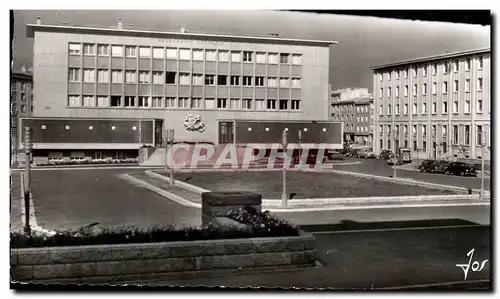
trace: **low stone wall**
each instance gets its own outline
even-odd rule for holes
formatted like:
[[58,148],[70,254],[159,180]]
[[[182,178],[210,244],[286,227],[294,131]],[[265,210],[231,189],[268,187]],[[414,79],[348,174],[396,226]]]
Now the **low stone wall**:
[[48,282],[52,281],[74,283],[88,282],[98,280],[102,282],[129,280],[137,276],[183,273],[180,272],[202,273],[206,270],[239,271],[264,269],[269,270],[285,268],[297,268],[314,266],[316,256],[314,236],[300,230],[300,235],[291,237],[258,238],[155,243],[84,246],[19,249],[11,249],[10,255],[11,271],[11,278],[15,281],[32,281]]
[[242,208],[252,208],[260,213],[262,209],[261,207],[262,203],[262,195],[249,192],[205,192],[201,194],[202,196],[202,225],[214,224],[219,225],[231,225],[241,227],[226,217],[227,213],[233,209]]

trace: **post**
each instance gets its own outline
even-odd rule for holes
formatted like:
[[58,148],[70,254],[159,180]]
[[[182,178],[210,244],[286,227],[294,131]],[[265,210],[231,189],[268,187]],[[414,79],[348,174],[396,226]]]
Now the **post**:
[[24,147],[26,158],[24,176],[24,190],[25,216],[25,223],[24,232],[29,235],[31,233],[31,229],[29,221],[30,215],[30,193],[31,189],[30,180],[30,169],[32,146],[32,131],[31,127],[24,127]]
[[282,208],[286,208],[287,206],[287,201],[286,182],[286,150],[288,143],[287,136],[287,132],[285,129],[282,133],[282,139],[283,155],[284,159],[283,164],[283,181],[282,200]]
[[300,165],[301,156],[302,158],[301,143],[302,135],[302,131],[303,130],[299,129],[298,134],[298,146],[299,162]]
[[484,160],[486,141],[485,143],[486,135],[486,131],[484,130],[482,131],[481,150],[481,183],[480,196],[480,200],[484,200]]
[[396,165],[393,165],[393,178],[396,178],[396,171],[398,158],[397,154],[396,141],[396,127],[393,128],[393,129],[394,153],[395,157],[396,157],[395,161]]
[[[170,149],[172,152],[170,156],[170,167],[169,165],[170,171],[170,184],[172,185],[174,184],[173,171],[173,165],[174,157],[173,149],[174,133],[174,129],[167,129],[167,138],[166,136],[167,149]],[[167,158],[168,156],[168,151],[166,154]]]

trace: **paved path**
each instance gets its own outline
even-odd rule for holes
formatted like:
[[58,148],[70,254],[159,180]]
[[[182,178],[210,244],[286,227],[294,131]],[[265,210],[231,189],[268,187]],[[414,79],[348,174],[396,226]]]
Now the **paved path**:
[[21,196],[21,172],[13,172],[10,176],[10,232],[19,231],[17,232],[23,231],[23,226],[21,217],[23,213],[22,209]]

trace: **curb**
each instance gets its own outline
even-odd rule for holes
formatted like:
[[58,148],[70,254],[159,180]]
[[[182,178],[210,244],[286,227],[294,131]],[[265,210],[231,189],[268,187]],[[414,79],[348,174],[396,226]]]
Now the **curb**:
[[[178,186],[187,190],[200,194],[206,192],[210,192],[210,190],[204,189],[200,187],[184,182],[177,180],[176,181],[174,176],[174,185]],[[148,170],[144,172],[146,173],[146,175],[150,176],[150,177],[159,179],[165,181],[169,183],[171,182],[169,177],[162,175],[159,174],[149,170]]]

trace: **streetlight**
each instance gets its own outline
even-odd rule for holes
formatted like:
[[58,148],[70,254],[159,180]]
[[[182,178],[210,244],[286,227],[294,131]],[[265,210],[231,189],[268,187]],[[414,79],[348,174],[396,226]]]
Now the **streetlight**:
[[486,130],[484,129],[482,130],[481,147],[481,185],[480,196],[480,200],[484,200],[484,161],[486,142]]
[[170,144],[170,149],[172,149],[172,152],[170,156],[170,166],[168,167],[168,161],[166,161],[166,168],[171,168],[170,169],[170,185],[172,185],[174,184],[173,177],[173,165],[174,159],[173,155],[174,155],[173,149],[174,133],[174,129],[167,129],[166,132],[166,157],[168,157],[169,146]]
[[30,169],[32,146],[33,146],[32,131],[31,127],[24,127],[24,148],[26,159],[25,163],[24,182],[24,190],[25,216],[25,225],[24,230],[25,234],[29,235],[31,233],[31,229],[29,221],[30,215],[30,195],[31,185],[30,180]]
[[396,134],[397,130],[395,125],[393,128],[393,139],[394,149],[395,161],[395,165],[393,167],[393,178],[396,178],[396,170],[398,162],[397,152],[396,143]]
[[287,131],[285,129],[282,133],[282,138],[283,156],[284,160],[283,165],[283,181],[282,200],[282,206],[283,208],[287,207],[287,201],[286,182],[286,156],[286,150],[288,143],[287,135]]

